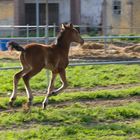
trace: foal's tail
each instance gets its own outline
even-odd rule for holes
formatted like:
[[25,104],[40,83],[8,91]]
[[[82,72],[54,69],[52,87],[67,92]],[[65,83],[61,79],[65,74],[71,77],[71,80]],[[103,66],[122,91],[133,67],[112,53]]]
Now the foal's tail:
[[17,43],[13,41],[10,42],[8,42],[7,47],[7,48],[11,50],[15,49],[15,50],[24,52],[26,50]]

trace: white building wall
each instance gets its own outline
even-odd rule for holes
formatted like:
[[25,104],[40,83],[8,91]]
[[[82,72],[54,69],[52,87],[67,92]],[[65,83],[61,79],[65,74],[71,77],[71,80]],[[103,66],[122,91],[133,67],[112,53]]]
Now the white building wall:
[[48,0],[49,3],[59,3],[59,23],[69,22],[71,17],[70,14],[70,0]]
[[101,22],[102,6],[103,0],[81,0],[81,24],[92,25],[94,25],[95,26],[100,24]]
[[70,14],[71,14],[70,11],[70,0],[59,0],[59,6],[60,4],[59,9],[59,23],[70,22],[71,17]]

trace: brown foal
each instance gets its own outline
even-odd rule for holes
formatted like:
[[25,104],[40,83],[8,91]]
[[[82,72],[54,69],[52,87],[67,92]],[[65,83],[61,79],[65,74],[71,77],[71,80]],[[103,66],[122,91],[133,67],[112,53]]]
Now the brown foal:
[[[22,66],[22,70],[14,75],[13,86],[13,90],[12,94],[10,98],[9,105],[12,106],[15,99],[16,99],[17,93],[17,85],[20,78],[22,77],[25,84],[25,86],[28,98],[28,108],[31,105],[33,97],[30,86],[29,81],[32,77],[38,73],[44,68],[51,70],[52,76],[49,84],[47,93],[45,98],[42,104],[43,109],[45,109],[48,102],[48,97],[52,95],[56,95],[65,88],[67,87],[66,72],[65,70],[68,65],[69,62],[68,57],[69,49],[71,42],[76,42],[82,44],[84,43],[84,41],[81,37],[78,31],[74,28],[72,24],[70,24],[66,25],[62,24],[60,33],[59,34],[57,38],[55,43],[51,45],[47,45],[35,43],[29,44],[24,47],[24,48],[15,42],[9,42],[8,44],[8,48],[12,50],[13,49],[18,50],[16,51],[21,51],[20,59]],[[61,79],[62,85],[61,87],[55,90],[54,89],[54,82],[57,75],[58,74],[59,74]]]

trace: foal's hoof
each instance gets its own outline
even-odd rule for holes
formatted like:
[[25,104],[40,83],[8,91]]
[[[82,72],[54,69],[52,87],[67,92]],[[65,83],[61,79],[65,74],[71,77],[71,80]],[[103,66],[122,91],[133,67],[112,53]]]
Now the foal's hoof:
[[44,109],[45,111],[47,104],[48,106],[48,99],[47,102],[43,102],[42,105],[42,109]]
[[42,104],[42,109],[46,109],[46,107],[48,104],[48,99],[46,99]]
[[10,108],[12,108],[15,100],[17,99],[15,98],[10,98],[9,103],[10,104],[8,104]]
[[32,104],[32,102],[28,102],[27,101],[26,106],[29,110]]
[[9,101],[9,104],[8,104],[10,108],[13,108],[13,101]]
[[43,103],[42,105],[42,109],[44,109],[45,111],[47,104],[48,103]]
[[24,111],[29,111],[31,106],[31,102],[28,102],[24,104],[23,103],[22,107]]

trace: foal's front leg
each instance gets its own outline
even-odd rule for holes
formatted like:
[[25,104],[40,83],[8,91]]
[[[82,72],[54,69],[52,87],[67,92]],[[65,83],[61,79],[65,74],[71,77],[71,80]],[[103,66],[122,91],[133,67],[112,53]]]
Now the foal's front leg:
[[42,108],[45,109],[48,102],[48,98],[52,92],[54,88],[54,82],[57,74],[52,72],[52,76],[49,84],[47,94],[42,104]]
[[51,96],[57,95],[59,93],[64,89],[67,87],[66,73],[65,70],[61,70],[63,71],[59,72],[60,78],[61,78],[62,86],[59,88],[55,90],[53,90],[54,88],[54,83],[56,76],[56,74],[54,73],[52,73],[52,77],[48,88],[47,94],[43,102],[43,107],[42,105],[43,109],[45,109],[48,102],[48,97]]
[[68,86],[66,78],[66,72],[67,71],[63,70],[60,72],[59,73],[62,85],[61,86],[61,87],[55,90],[54,89],[50,95],[51,96],[53,96],[58,94]]

